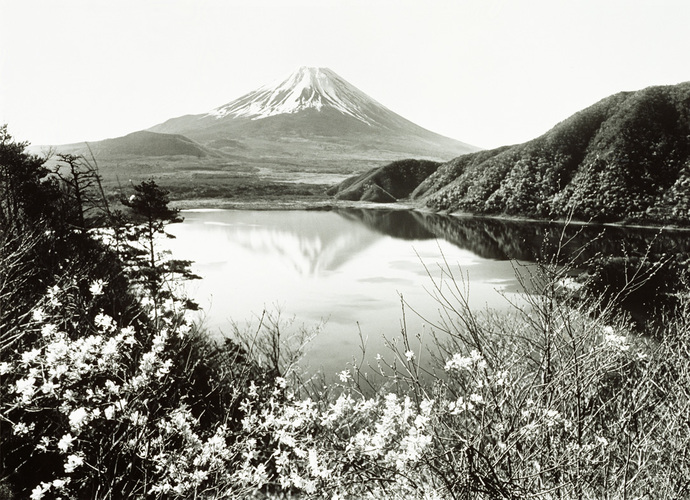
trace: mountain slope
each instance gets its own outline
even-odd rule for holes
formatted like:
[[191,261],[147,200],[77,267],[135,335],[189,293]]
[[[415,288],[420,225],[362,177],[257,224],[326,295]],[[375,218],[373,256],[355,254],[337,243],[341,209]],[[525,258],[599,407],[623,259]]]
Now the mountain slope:
[[89,147],[97,158],[115,158],[131,156],[145,157],[190,156],[201,158],[215,155],[214,152],[180,134],[168,134],[145,131],[138,131],[116,138],[107,139],[100,141],[90,142],[88,147],[83,143],[68,144],[56,147],[60,153],[89,154]]
[[326,193],[342,200],[356,200],[378,202],[393,202],[403,198],[407,198],[420,183],[439,168],[439,163],[426,160],[407,159],[397,161],[382,167],[378,167],[358,176],[352,177],[329,189]]
[[[299,153],[317,163],[332,150],[341,155],[354,154],[355,158],[384,158],[390,161],[412,156],[445,159],[478,149],[477,148],[426,130],[392,112],[328,69],[303,67],[283,80],[260,88],[207,113],[174,118],[150,128],[153,132],[182,134],[211,147],[219,147],[229,153],[236,153],[239,148],[243,148],[243,155],[251,158],[251,150],[258,153],[268,149],[273,158],[287,157]],[[235,141],[227,146],[227,139]],[[295,147],[296,143],[302,143],[300,148]]]
[[527,143],[461,156],[443,165],[414,191],[412,197],[423,201],[428,207],[439,210],[546,217],[565,217],[572,213],[577,219],[606,221],[625,220],[672,220],[686,224],[690,217],[690,82],[670,86],[652,87],[635,92],[624,92],[606,98],[560,123],[544,135]]

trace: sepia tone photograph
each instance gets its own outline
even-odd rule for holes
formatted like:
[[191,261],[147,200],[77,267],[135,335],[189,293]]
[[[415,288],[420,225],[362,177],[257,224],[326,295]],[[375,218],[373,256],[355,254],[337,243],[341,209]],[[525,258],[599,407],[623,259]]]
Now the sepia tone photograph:
[[413,499],[690,499],[690,33],[688,0],[153,0],[0,0],[0,499],[249,499]]

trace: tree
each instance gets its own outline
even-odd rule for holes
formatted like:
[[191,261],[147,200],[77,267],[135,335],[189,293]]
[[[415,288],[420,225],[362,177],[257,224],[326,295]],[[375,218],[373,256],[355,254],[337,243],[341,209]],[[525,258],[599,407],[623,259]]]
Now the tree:
[[102,207],[107,211],[105,199],[100,189],[100,176],[95,166],[90,163],[82,156],[67,154],[59,154],[58,158],[62,164],[53,171],[60,180],[65,191],[66,197],[74,212],[76,226],[83,232],[91,225],[90,213]]
[[175,237],[165,231],[166,224],[182,222],[183,218],[179,214],[179,209],[169,208],[169,192],[159,187],[152,178],[133,186],[135,193],[127,199],[123,199],[122,203],[130,209],[133,221],[136,225],[130,236],[130,240],[135,243],[139,242],[144,247],[140,251],[134,250],[133,258],[140,260],[139,273],[155,304],[167,294],[162,287],[165,277],[174,274],[183,279],[194,279],[198,278],[189,268],[191,261],[172,259],[165,259],[156,252],[156,240],[159,235],[163,235],[169,238]]
[[6,124],[0,128],[0,227],[4,230],[11,230],[16,229],[27,223],[32,226],[42,220],[50,219],[54,215],[53,204],[59,196],[56,184],[49,176],[50,172],[44,165],[45,159],[25,153],[26,143],[16,142],[8,132]]
[[29,154],[25,151],[27,144],[15,141],[8,131],[7,125],[1,125],[0,130],[0,340],[4,340],[21,320],[21,309],[19,305],[45,290],[48,278],[54,275],[60,256],[59,245],[64,243],[65,233],[61,215],[60,194],[56,180],[51,178],[49,169],[44,166],[45,159]]

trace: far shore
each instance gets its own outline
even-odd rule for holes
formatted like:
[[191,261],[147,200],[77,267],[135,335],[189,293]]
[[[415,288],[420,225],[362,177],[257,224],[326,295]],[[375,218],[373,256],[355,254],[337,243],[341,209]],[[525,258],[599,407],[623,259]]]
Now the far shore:
[[690,231],[690,227],[685,227],[669,224],[662,224],[627,222],[603,222],[557,219],[541,219],[501,214],[476,214],[464,212],[437,212],[423,206],[418,202],[404,200],[393,203],[379,203],[360,201],[339,200],[326,196],[302,198],[286,196],[281,198],[252,200],[246,199],[205,198],[176,200],[171,202],[171,206],[184,211],[199,210],[254,210],[259,211],[282,210],[331,210],[341,208],[354,208],[378,210],[411,210],[423,213],[454,216],[452,217],[522,222],[552,223],[562,225],[573,225],[649,229],[677,231]]

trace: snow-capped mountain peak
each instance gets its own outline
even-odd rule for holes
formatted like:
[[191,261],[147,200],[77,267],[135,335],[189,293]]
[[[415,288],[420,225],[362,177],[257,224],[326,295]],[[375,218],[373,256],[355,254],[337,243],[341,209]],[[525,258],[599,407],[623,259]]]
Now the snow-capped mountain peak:
[[237,158],[260,158],[262,162],[300,161],[320,165],[324,162],[361,162],[369,168],[377,155],[388,160],[410,158],[446,159],[477,149],[469,145],[438,135],[411,122],[382,105],[328,68],[302,67],[286,77],[271,84],[265,85],[209,112],[172,118],[147,130],[154,132],[182,135],[212,149],[218,149]]
[[310,109],[320,111],[326,107],[330,107],[370,125],[373,118],[366,112],[372,105],[381,106],[355,87],[347,82],[330,69],[314,67],[301,67],[286,78],[260,88],[243,96],[236,100],[212,110],[207,116],[258,119],[283,114],[291,114]]

